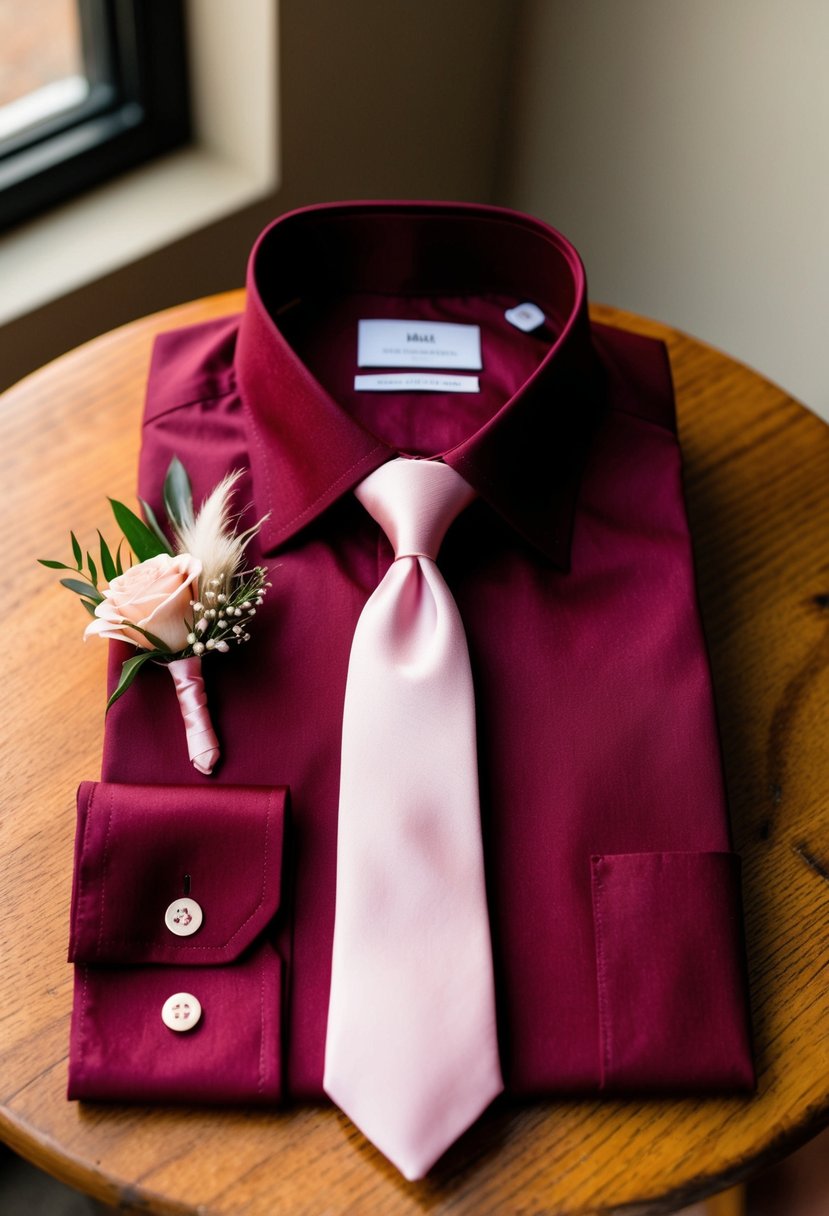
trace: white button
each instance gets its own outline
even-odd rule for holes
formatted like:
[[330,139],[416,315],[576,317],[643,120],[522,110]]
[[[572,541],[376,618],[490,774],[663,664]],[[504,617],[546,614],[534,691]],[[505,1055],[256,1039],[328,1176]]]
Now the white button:
[[518,329],[526,332],[531,332],[545,322],[545,315],[539,307],[531,302],[526,302],[505,311],[505,319]]
[[172,933],[178,936],[189,936],[195,933],[201,926],[203,919],[202,909],[198,903],[189,897],[183,897],[169,905],[165,913],[165,924]]
[[168,998],[162,1007],[161,1016],[165,1025],[172,1030],[179,1032],[190,1030],[198,1024],[202,1011],[200,1003],[196,997],[188,993],[176,993]]

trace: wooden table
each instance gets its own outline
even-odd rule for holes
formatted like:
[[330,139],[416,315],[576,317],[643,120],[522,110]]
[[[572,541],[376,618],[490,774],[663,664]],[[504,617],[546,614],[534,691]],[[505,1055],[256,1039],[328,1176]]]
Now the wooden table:
[[241,291],[186,305],[134,323],[62,357],[5,394],[0,411],[4,564],[8,594],[3,615],[3,809],[0,833],[0,933],[2,937],[2,1003],[0,1007],[0,1137],[43,1169],[104,1200],[155,1212],[258,1214],[383,1213],[661,1213],[719,1190],[780,1157],[829,1120],[829,428],[779,389],[729,358],[663,326],[605,308],[593,308],[597,319],[667,339],[673,359],[701,596],[716,685],[736,846],[744,858],[744,897],[760,1088],[754,1099],[571,1101],[501,1108],[470,1131],[424,1183],[407,1185],[336,1110],[322,1107],[266,1112],[81,1105],[64,1100],[72,969],[65,963],[76,784],[100,772],[105,648],[81,644],[83,613],[34,558],[66,553],[70,525],[89,543],[108,519],[107,494],[133,501],[143,386],[154,333],[242,308]]

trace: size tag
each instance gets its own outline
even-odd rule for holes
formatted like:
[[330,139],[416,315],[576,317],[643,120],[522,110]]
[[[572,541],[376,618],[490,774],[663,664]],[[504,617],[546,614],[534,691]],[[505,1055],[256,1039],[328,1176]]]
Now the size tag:
[[442,368],[476,370],[482,370],[480,328],[476,325],[381,319],[370,319],[358,321],[358,367],[397,367]]
[[403,373],[385,373],[356,375],[354,379],[354,390],[369,391],[424,392],[475,393],[480,391],[478,376],[457,376],[412,372]]
[[505,311],[505,319],[517,328],[525,332],[531,332],[544,323],[546,319],[542,310],[532,302],[525,302]]

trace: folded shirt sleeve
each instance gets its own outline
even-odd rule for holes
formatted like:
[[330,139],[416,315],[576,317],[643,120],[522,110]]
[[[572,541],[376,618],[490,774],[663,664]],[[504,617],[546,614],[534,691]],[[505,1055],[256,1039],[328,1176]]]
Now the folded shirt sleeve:
[[286,787],[183,787],[84,782],[79,789],[69,958],[75,965],[75,988],[70,1047],[69,1098],[85,1099],[276,1103],[283,1097],[284,960],[279,946],[288,794]]

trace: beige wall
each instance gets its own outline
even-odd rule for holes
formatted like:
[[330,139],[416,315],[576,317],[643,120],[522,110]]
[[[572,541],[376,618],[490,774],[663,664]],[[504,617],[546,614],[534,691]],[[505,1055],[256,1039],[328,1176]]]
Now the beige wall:
[[829,375],[825,363],[829,261],[829,79],[824,64],[829,38],[829,0],[497,0],[281,0],[281,187],[270,198],[0,329],[0,386],[100,331],[172,303],[241,284],[247,252],[257,232],[273,215],[302,203],[352,197],[447,197],[506,203],[542,216],[571,236],[585,259],[592,297],[673,322],[744,359],[829,417]]
[[829,3],[822,0],[528,0],[522,6],[514,64],[513,140],[499,181],[499,195],[517,207],[542,215],[572,238],[585,258],[592,297],[666,320],[744,359],[829,418],[829,72]]
[[492,197],[515,7],[507,0],[418,0],[417,4],[367,0],[282,0],[280,30],[281,188],[270,198],[0,328],[0,388],[65,350],[130,319],[200,295],[243,285],[246,257],[255,236],[271,217],[300,204],[344,198],[421,197],[485,200]]

